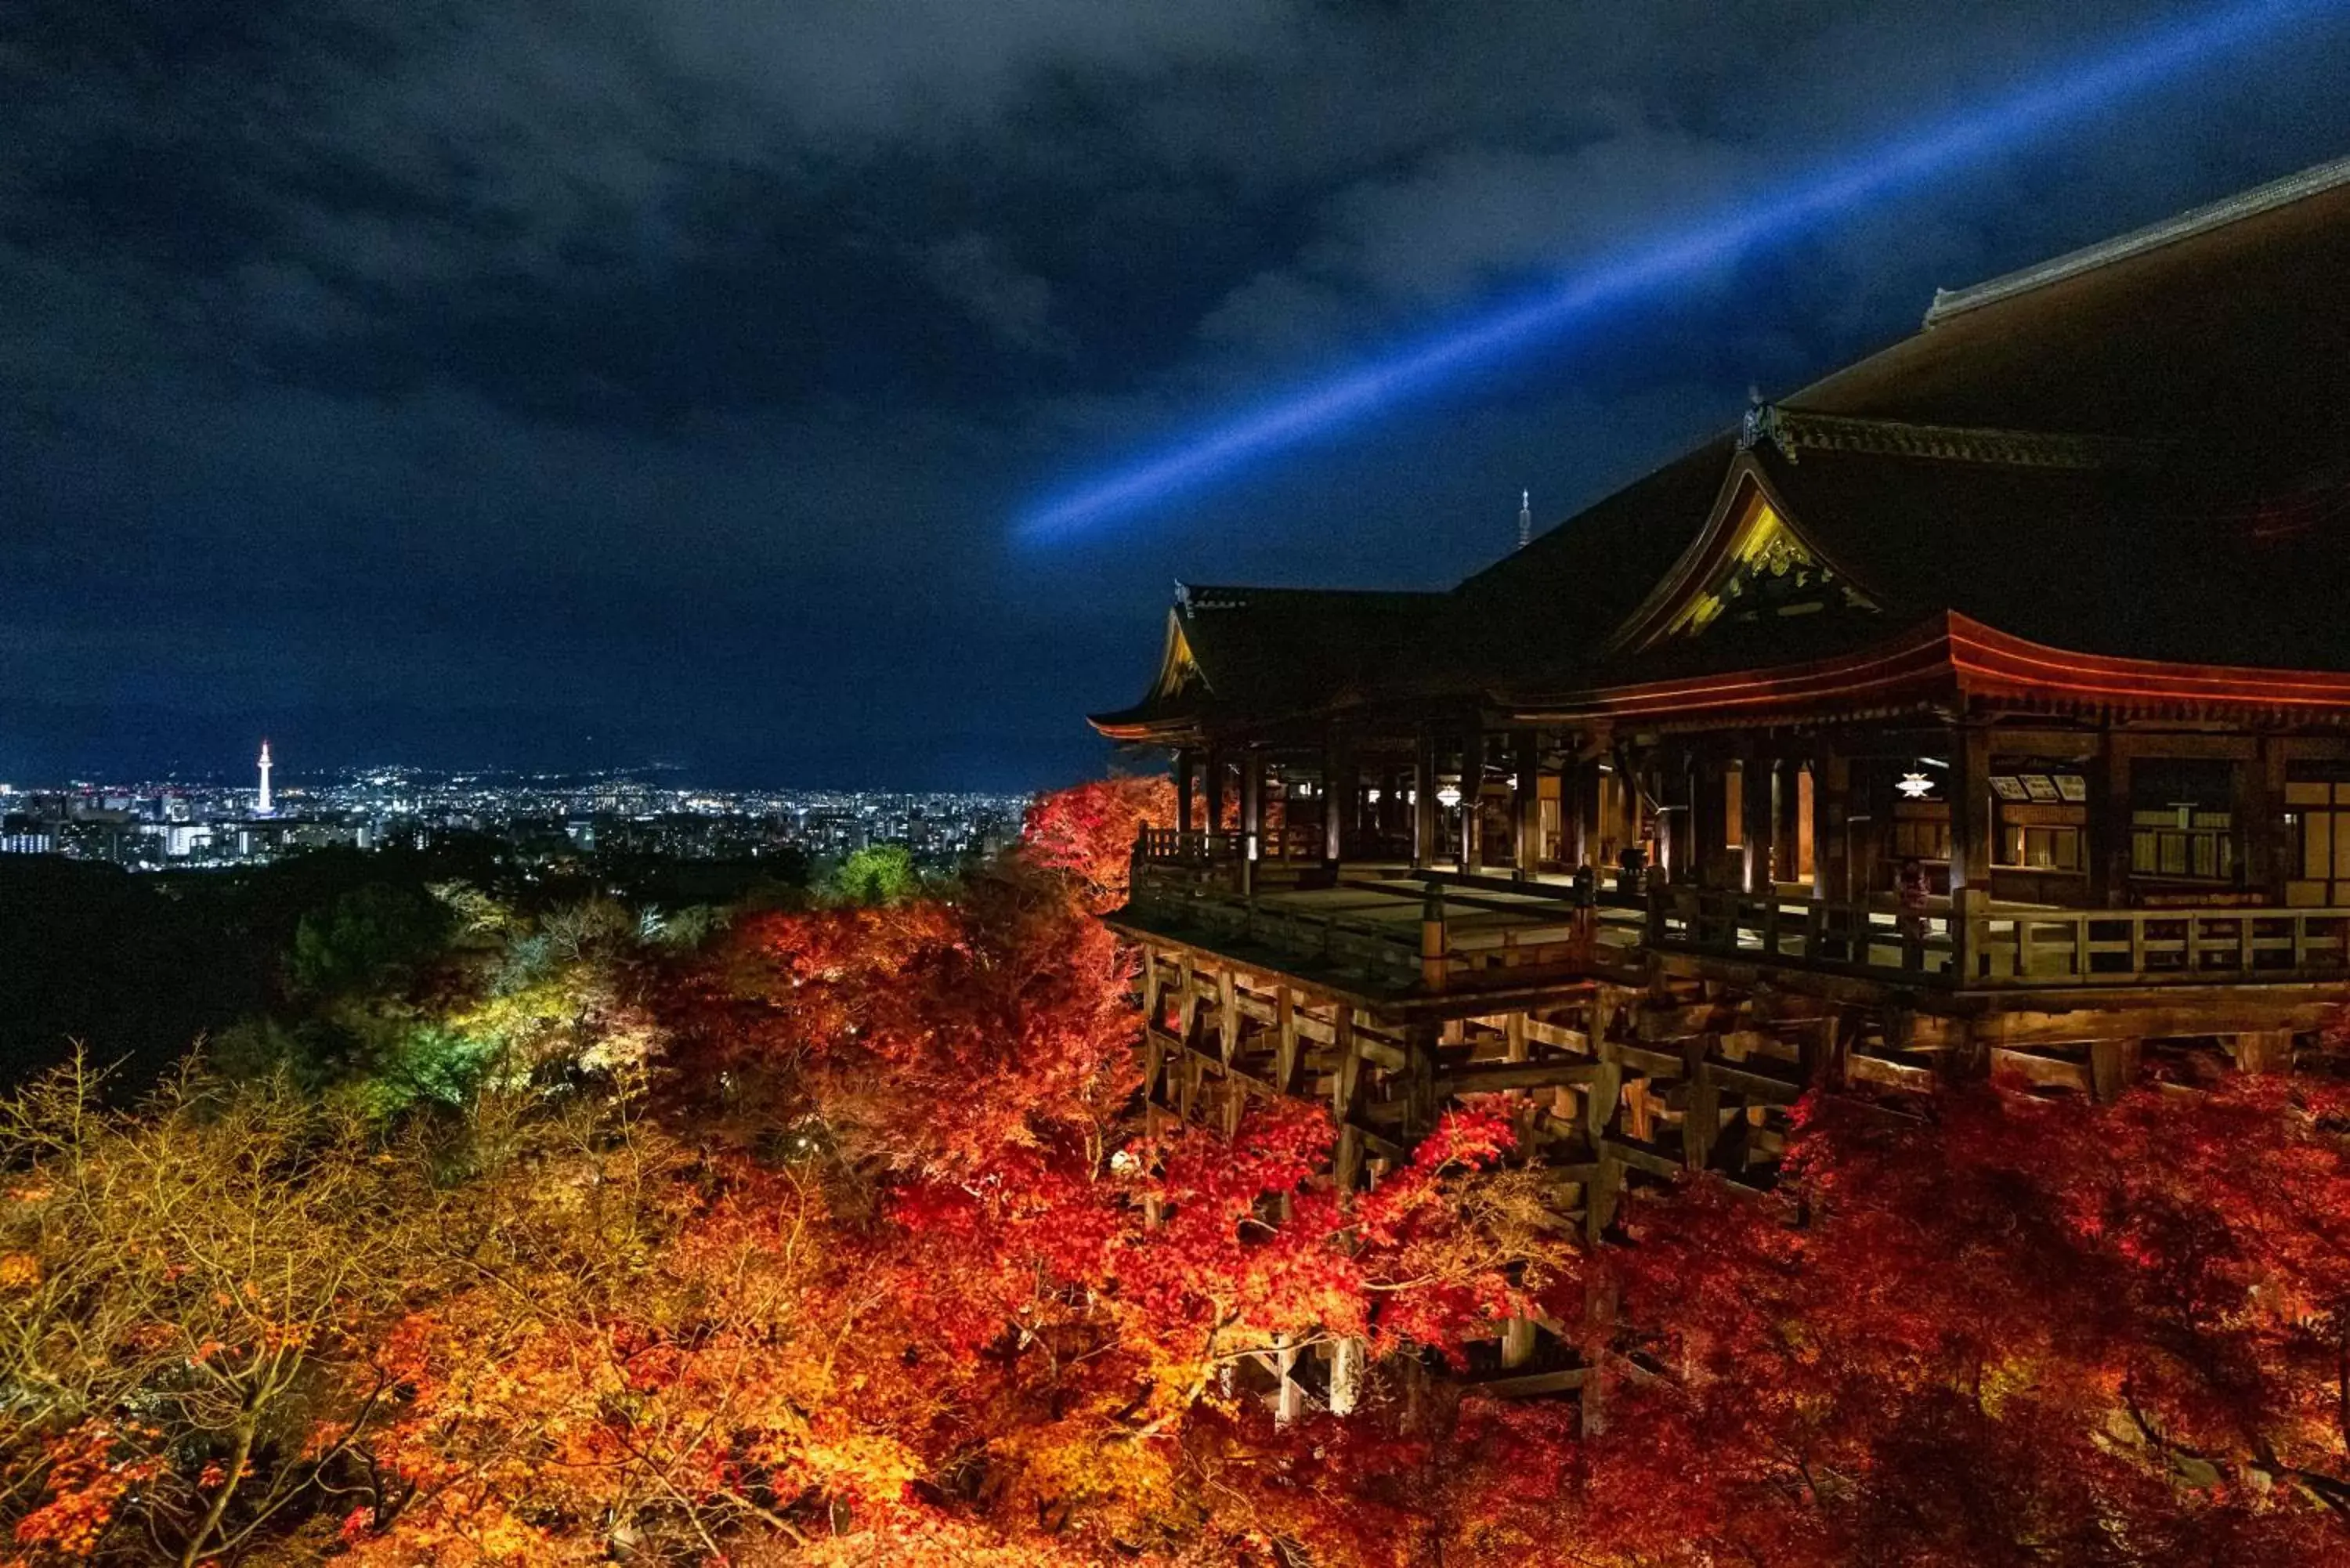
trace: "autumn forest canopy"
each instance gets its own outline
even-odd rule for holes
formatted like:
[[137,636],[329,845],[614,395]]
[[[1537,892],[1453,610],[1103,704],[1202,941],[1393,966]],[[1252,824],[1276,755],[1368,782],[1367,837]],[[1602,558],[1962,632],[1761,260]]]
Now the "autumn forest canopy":
[[[1846,1092],[1805,1100],[1776,1189],[1758,1196],[1701,1176],[1631,1196],[1596,1243],[1555,1220],[1543,1168],[1521,1155],[1523,1100],[1472,1098],[1361,1192],[1330,1186],[1328,1114],[1306,1101],[1217,1129],[1149,1130],[1139,1114],[1133,958],[1095,916],[1119,902],[1136,826],[1172,815],[1164,782],[1113,779],[1042,798],[1019,849],[948,883],[874,863],[815,897],[766,889],[720,906],[533,892],[463,868],[328,890],[310,909],[241,929],[245,978],[178,1066],[120,1068],[106,1038],[14,1090],[0,1116],[0,1551],[28,1568],[70,1563],[1186,1565],[1333,1568],[1527,1564],[1617,1568],[2350,1563],[2350,1083],[2323,1070],[2148,1085],[2106,1106],[2001,1081],[1902,1101]],[[1509,1318],[1539,1320],[1607,1371],[1586,1397],[1497,1401],[1467,1376]],[[1356,1386],[1272,1399],[1268,1367],[1359,1345]]]

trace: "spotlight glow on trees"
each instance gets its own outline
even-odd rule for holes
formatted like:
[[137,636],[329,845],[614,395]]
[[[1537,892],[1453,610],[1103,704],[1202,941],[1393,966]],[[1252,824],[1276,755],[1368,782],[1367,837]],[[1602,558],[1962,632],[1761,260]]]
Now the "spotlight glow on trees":
[[2272,35],[2294,21],[2339,10],[2324,0],[2259,0],[2201,14],[2190,22],[2137,38],[2102,58],[2081,62],[1993,104],[1880,145],[1841,164],[1825,167],[1788,189],[1716,213],[1690,230],[1595,263],[1521,300],[1452,327],[1347,374],[1300,389],[1182,441],[1171,451],[1100,477],[1042,505],[1018,525],[1017,535],[1029,542],[1062,538],[1224,474],[1250,459],[1281,450],[1600,315],[1610,307],[1859,202],[1958,167],[2207,62],[2214,56]]

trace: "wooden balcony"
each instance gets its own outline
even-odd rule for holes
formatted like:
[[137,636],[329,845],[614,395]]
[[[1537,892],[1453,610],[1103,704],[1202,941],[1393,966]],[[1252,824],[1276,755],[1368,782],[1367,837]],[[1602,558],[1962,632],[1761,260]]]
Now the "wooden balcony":
[[1129,933],[1179,941],[1367,998],[1450,996],[1578,977],[1594,967],[1620,967],[1641,937],[1639,911],[1578,909],[1568,888],[1555,884],[1472,885],[1459,877],[1416,873],[1402,866],[1315,866],[1313,874],[1279,877],[1284,862],[1259,860],[1243,881],[1229,842],[1240,836],[1192,834],[1169,845],[1172,855],[1139,866],[1128,907],[1111,921]]
[[2350,982],[2350,909],[2220,906],[2113,909],[1986,903],[1960,915],[1942,901],[1908,917],[1892,907],[1673,886],[1653,888],[1644,907],[1579,909],[1574,888],[1561,878],[1486,877],[1385,863],[1340,865],[1324,860],[1317,829],[1263,834],[1149,831],[1139,845],[1133,899],[1120,924],[1381,992],[1420,994],[1637,967],[1639,950],[1953,992],[2005,992],[2158,987],[2317,984]]

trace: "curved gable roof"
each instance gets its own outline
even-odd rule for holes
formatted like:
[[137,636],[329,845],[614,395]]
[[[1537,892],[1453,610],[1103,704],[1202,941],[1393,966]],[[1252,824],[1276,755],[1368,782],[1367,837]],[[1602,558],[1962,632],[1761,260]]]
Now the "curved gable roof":
[[[2350,159],[1938,301],[1924,329],[1712,437],[1440,595],[1246,588],[1183,590],[1172,623],[1198,665],[1199,681],[1152,699],[1096,725],[1130,739],[1210,719],[1261,720],[1331,711],[1358,701],[1498,701],[1840,653],[1954,615],[2088,656],[2315,670],[2350,670]],[[1690,555],[1749,479],[1766,489],[1804,544],[1866,592],[1873,615],[1821,616],[1648,641],[1618,635]]]

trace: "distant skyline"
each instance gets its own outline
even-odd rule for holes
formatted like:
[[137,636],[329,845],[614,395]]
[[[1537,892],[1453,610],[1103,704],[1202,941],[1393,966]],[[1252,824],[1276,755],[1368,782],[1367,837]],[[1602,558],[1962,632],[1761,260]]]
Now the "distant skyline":
[[[1035,793],[1025,786],[905,784],[887,779],[840,782],[785,777],[716,777],[681,763],[660,759],[569,767],[480,763],[430,765],[388,755],[289,769],[281,759],[273,759],[274,789],[281,801],[290,788],[296,794],[326,785],[338,785],[376,774],[392,774],[426,779],[476,778],[488,783],[579,783],[588,780],[630,780],[657,790],[709,790],[720,792],[803,791],[820,793],[1002,795]],[[0,785],[23,794],[78,788],[184,788],[214,792],[258,789],[257,766],[249,763],[244,769],[198,763],[148,772],[86,768],[55,775],[0,774]],[[1125,773],[1156,765],[1154,759],[1128,756],[1111,760],[1110,768]]]
[[1825,1],[1740,10],[1676,0],[1630,10],[1518,1],[1475,8],[1235,0],[1136,11],[1063,0],[993,9],[940,0],[387,7],[344,0],[99,8],[29,0],[0,26],[0,780],[235,768],[265,733],[293,774],[398,757],[425,767],[588,768],[668,759],[707,783],[1010,790],[1098,773],[1109,757],[1081,715],[1135,697],[1157,649],[1136,642],[1177,579],[1440,588],[1513,546],[1522,490],[1539,530],[1740,415],[1750,386],[1776,396],[1915,328],[1936,286],[1961,286],[2350,151],[2350,7],[2305,6],[2279,32],[1992,156],[1743,250],[1663,295],[1153,511],[1043,546],[1014,537],[1020,518],[1076,483],[1519,295],[1535,282],[2219,8],[2207,4]]

